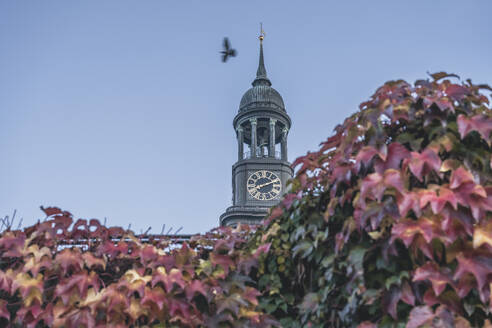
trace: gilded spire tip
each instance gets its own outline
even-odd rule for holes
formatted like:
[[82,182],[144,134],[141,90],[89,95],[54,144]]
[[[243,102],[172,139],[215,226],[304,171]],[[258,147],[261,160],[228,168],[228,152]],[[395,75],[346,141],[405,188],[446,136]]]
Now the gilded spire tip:
[[256,78],[253,82],[253,86],[260,85],[264,85],[271,86],[271,83],[267,76],[267,75],[264,63],[263,46],[262,42],[264,38],[265,34],[265,33],[262,27],[262,23],[260,23],[260,34],[259,36],[260,44],[259,63],[257,71]]
[[258,38],[259,38],[260,42],[261,44],[265,36],[265,33],[262,27],[262,23],[260,23],[260,34]]

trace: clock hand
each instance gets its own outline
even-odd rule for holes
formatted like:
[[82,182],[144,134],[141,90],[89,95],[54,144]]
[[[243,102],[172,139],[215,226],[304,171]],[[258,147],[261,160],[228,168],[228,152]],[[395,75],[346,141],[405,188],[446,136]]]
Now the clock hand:
[[277,180],[272,180],[272,181],[256,186],[255,189],[258,189],[268,185],[275,182]]

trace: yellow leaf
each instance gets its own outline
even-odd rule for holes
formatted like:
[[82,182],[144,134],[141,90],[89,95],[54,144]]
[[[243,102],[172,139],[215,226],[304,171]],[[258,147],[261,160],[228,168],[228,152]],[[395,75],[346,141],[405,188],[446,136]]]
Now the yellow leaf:
[[262,240],[262,242],[265,242],[268,238],[268,237],[272,235],[276,235],[278,232],[280,228],[280,226],[279,224],[275,222],[269,229],[265,235],[263,235]]
[[88,306],[92,308],[92,305],[101,301],[103,297],[104,291],[103,289],[101,292],[96,292],[93,288],[89,288],[87,292],[87,296],[83,299],[79,305],[81,307]]
[[368,234],[372,239],[376,240],[378,239],[383,235],[384,231],[379,231],[378,230],[374,231],[368,232]]
[[477,248],[484,244],[489,244],[487,245],[492,246],[492,222],[484,226],[480,226],[475,228],[473,236],[473,248]]
[[247,309],[248,308],[241,307],[239,310],[239,312],[240,316],[250,318],[256,321],[260,318],[259,317],[262,313]]
[[23,298],[24,305],[27,307],[31,306],[32,303],[36,300],[40,303],[38,304],[42,304],[42,294],[39,288],[30,288],[28,293],[26,297]]
[[[152,280],[152,276],[142,276],[136,271],[132,269],[125,272],[124,276],[127,281],[132,284],[140,282],[142,282],[146,283]],[[160,270],[164,270],[164,274],[165,273],[165,269],[164,267],[159,267],[157,270],[159,271],[160,268],[163,268]]]
[[225,277],[225,272],[223,268],[221,267],[223,266],[217,266],[215,270],[214,271],[212,276],[215,278],[220,278]]
[[211,274],[213,269],[212,266],[211,262],[208,260],[206,260],[200,259],[200,263],[197,269],[196,270],[196,274],[198,275],[202,273],[202,272],[206,274],[208,276]]
[[148,313],[148,310],[141,306],[141,305],[140,301],[132,298],[130,305],[130,306],[126,311],[130,316],[133,320],[137,320],[140,316],[149,314]]
[[43,274],[38,274],[36,278],[32,278],[29,274],[24,273],[20,273],[15,276],[12,285],[12,292],[14,292],[18,289],[20,289],[21,295],[24,299],[30,294],[32,289],[37,289],[42,295],[43,285]]

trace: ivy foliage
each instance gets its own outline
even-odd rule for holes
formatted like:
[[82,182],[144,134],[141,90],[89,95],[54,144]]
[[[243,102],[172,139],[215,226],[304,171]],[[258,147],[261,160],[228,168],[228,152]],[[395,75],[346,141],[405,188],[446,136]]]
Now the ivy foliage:
[[386,83],[354,114],[346,119],[317,151],[297,159],[293,165],[297,170],[289,191],[260,227],[218,228],[182,243],[160,236],[137,236],[129,230],[101,225],[98,220],[74,220],[72,214],[53,207],[43,209],[47,219],[22,230],[8,229],[0,234],[0,326],[25,327],[355,327],[361,328],[384,327],[491,327],[492,305],[492,115],[484,90],[492,91],[490,86],[458,81],[455,75],[437,72],[428,80],[420,80],[411,85],[401,80]]
[[318,151],[297,159],[293,165],[297,170],[291,189],[279,206],[273,208],[265,226],[256,233],[254,243],[271,243],[270,251],[261,257],[258,279],[261,308],[278,319],[283,327],[485,327],[490,327],[492,274],[492,137],[492,115],[488,98],[481,92],[492,89],[487,85],[474,85],[470,79],[461,84],[454,74],[436,73],[428,80],[419,80],[413,85],[401,80],[388,82],[376,91],[369,101],[362,103],[359,111],[346,119],[320,147]]
[[135,236],[133,232],[116,227],[107,228],[94,219],[74,221],[71,213],[51,207],[43,209],[47,216],[46,220],[23,230],[5,231],[0,235],[0,326],[23,327],[241,327],[269,327],[276,324],[273,318],[257,310],[259,293],[250,277],[251,270],[256,270],[259,255],[268,249],[268,244],[252,254],[245,247],[251,233],[249,227],[227,228],[218,228],[206,234],[194,236],[187,242],[180,244],[173,240],[159,236]]

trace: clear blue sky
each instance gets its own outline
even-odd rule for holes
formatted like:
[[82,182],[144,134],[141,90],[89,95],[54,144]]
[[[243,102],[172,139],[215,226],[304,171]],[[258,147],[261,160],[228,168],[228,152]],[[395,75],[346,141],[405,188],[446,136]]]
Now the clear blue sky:
[[[386,80],[403,78],[411,82],[431,72],[445,70],[482,83],[492,83],[492,1],[176,1],[150,0],[22,1],[0,1],[0,216],[9,215],[16,209],[27,225],[44,216],[38,206],[57,206],[70,211],[77,217],[108,219],[108,224],[126,226],[131,222],[136,231],[152,226],[154,232],[159,232],[163,223],[176,228],[183,226],[186,233],[203,232],[217,225],[219,216],[231,202],[231,165],[236,161],[237,145],[232,125],[242,95],[249,87],[257,69],[259,21],[264,23],[266,68],[273,85],[282,95],[293,124],[289,139],[289,160],[316,148],[345,117],[357,110],[358,104],[366,99]],[[220,63],[219,52],[223,36],[228,36],[240,55],[226,64]]]

